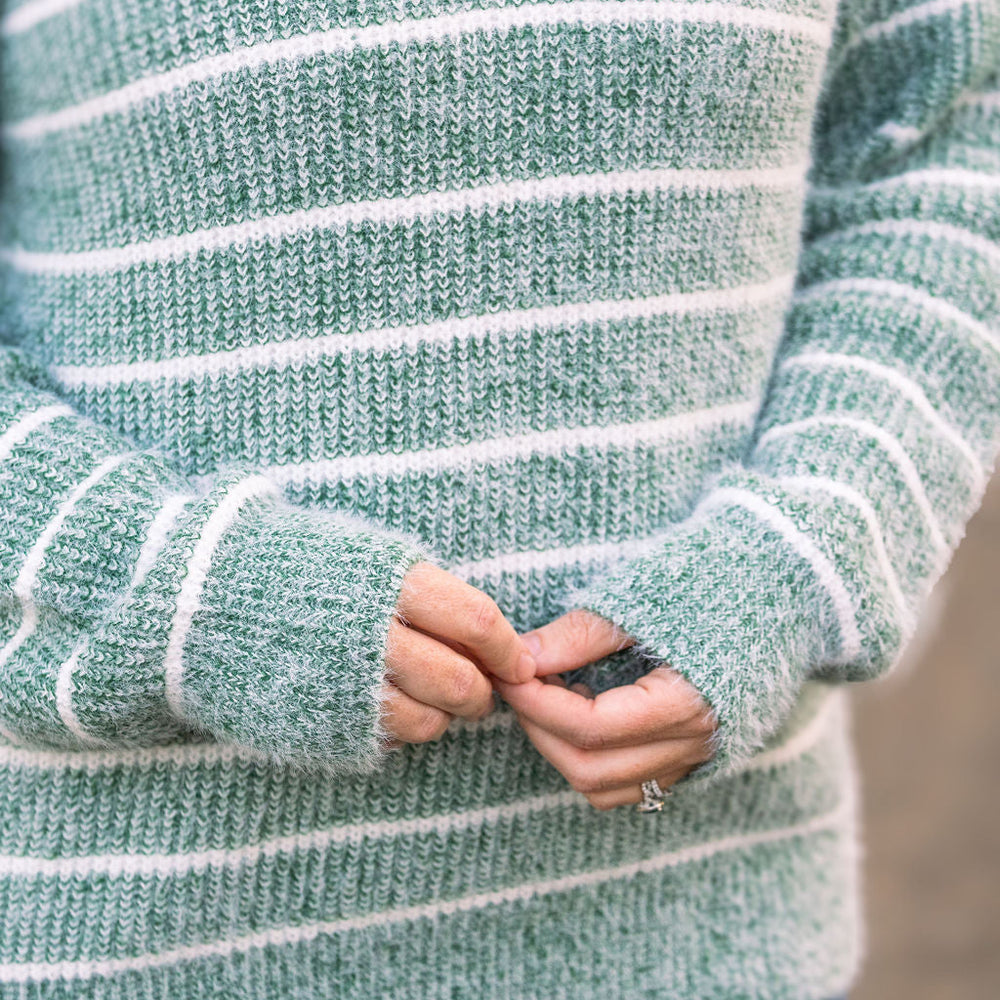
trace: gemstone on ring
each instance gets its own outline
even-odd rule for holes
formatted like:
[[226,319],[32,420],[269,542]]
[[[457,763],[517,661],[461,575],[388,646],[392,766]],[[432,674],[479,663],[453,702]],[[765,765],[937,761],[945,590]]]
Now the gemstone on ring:
[[656,779],[651,779],[641,784],[642,801],[637,806],[637,811],[644,813],[661,812],[664,806],[665,798],[672,793],[661,789]]

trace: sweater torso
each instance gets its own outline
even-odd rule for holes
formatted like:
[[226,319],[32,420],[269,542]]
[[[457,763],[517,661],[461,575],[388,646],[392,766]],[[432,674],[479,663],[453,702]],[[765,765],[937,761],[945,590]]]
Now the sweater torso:
[[44,361],[78,408],[198,476],[238,462],[265,470],[298,503],[354,512],[429,540],[447,565],[494,597],[518,628],[532,627],[553,616],[552,598],[683,516],[707,476],[745,449],[793,284],[812,112],[833,14],[815,5],[615,2],[353,8],[323,4],[186,6],[84,4],[15,35],[8,47],[9,199],[14,205],[11,331]]

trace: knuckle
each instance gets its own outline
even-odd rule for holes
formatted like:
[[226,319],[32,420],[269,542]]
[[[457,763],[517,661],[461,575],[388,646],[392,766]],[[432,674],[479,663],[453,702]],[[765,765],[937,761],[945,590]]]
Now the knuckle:
[[604,749],[609,742],[609,735],[593,724],[580,721],[569,726],[566,736],[567,741],[583,750],[590,751]]
[[703,710],[699,718],[699,728],[703,736],[710,737],[717,730],[717,722],[714,711],[708,710]]
[[450,719],[446,713],[434,710],[428,710],[414,723],[411,741],[417,743],[429,742],[439,739],[448,727]]
[[485,596],[478,598],[472,608],[471,621],[471,630],[475,639],[480,640],[488,638],[498,626],[503,616],[498,605],[491,598]]
[[567,614],[566,621],[574,642],[587,647],[591,640],[595,638],[599,620],[591,613],[583,609],[574,609]]
[[447,683],[444,708],[463,709],[476,700],[478,681],[477,672],[473,666],[463,666],[454,671]]

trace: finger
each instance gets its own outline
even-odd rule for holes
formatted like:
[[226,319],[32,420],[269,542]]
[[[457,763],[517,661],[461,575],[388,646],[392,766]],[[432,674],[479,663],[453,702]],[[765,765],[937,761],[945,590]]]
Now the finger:
[[515,711],[542,727],[580,747],[591,749],[641,744],[661,739],[709,734],[714,727],[710,711],[696,690],[678,674],[668,668],[657,668],[633,684],[609,689],[590,699],[569,689],[543,683],[538,677],[518,686],[497,682],[497,689]]
[[520,683],[534,676],[535,664],[520,638],[494,601],[488,595],[450,573],[428,562],[421,562],[412,567],[404,578],[397,606],[397,613],[405,623],[428,634],[462,644],[483,668],[500,678],[512,683]]
[[538,674],[563,673],[586,665],[634,644],[634,639],[612,622],[584,609],[576,609],[539,628],[523,634],[521,638],[534,655]]
[[614,790],[626,785],[635,785],[637,789],[650,775],[689,770],[705,759],[704,745],[697,739],[666,740],[635,747],[591,751],[583,750],[524,719],[519,717],[524,730],[540,753],[559,770],[575,790],[587,794]]
[[566,679],[557,674],[553,674],[541,678],[542,682],[548,684],[553,684],[560,687],[565,688],[568,686]]
[[[639,785],[634,783],[610,790],[592,793],[585,796],[591,805],[600,810],[605,810],[628,805],[638,804],[643,799],[640,781]],[[662,790],[666,791],[674,784],[686,775],[690,769],[666,772],[655,777]]]
[[451,719],[449,715],[441,710],[417,701],[390,683],[383,686],[382,711],[382,724],[387,733],[407,743],[423,743],[439,739],[447,729]]
[[392,683],[416,700],[465,718],[479,719],[493,709],[493,690],[489,681],[476,665],[450,648],[431,637],[394,621],[390,625],[386,657],[386,664]]

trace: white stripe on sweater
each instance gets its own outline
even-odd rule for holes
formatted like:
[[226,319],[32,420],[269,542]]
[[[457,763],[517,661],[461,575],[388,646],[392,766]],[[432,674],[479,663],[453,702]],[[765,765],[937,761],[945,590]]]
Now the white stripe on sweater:
[[944,420],[928,399],[919,385],[893,368],[858,356],[816,351],[789,356],[779,365],[782,369],[795,367],[826,368],[831,367],[852,369],[863,372],[890,385],[913,405],[929,424],[962,455],[971,472],[970,485],[975,495],[979,494],[985,486],[986,476],[982,463],[972,448],[956,429]]
[[[1000,269],[1000,244],[964,228],[939,222],[911,219],[890,219],[870,222],[841,228],[811,240],[809,244],[809,251],[828,245],[871,235],[889,236],[901,239],[924,238],[952,243],[981,255],[995,268]],[[870,244],[864,248],[870,252]]]
[[[168,498],[151,522],[138,555],[132,578],[121,600],[125,601],[140,586],[166,542],[171,528],[185,505],[195,498],[191,495],[178,494]],[[74,689],[73,676],[83,652],[89,643],[86,637],[77,644],[70,656],[60,667],[56,685],[56,702],[60,717],[66,727],[84,743],[92,744],[96,740],[81,724],[73,707]]]
[[924,133],[921,129],[914,126],[909,126],[893,121],[887,121],[877,129],[877,133],[885,138],[896,146],[917,142],[921,139]]
[[841,199],[857,194],[888,190],[901,187],[930,185],[938,187],[953,187],[963,189],[1000,189],[1000,175],[975,170],[956,167],[942,167],[913,170],[878,180],[865,183],[850,183],[835,187],[827,186],[817,186],[810,189],[809,194],[810,198],[826,198]]
[[794,295],[794,302],[799,303],[820,300],[832,295],[856,294],[885,298],[896,301],[907,301],[918,307],[921,313],[934,316],[946,322],[962,327],[993,352],[1000,356],[1000,332],[951,304],[911,285],[886,279],[854,278],[835,279],[809,286]]
[[840,728],[846,726],[848,711],[848,701],[845,689],[841,686],[831,686],[820,706],[809,720],[783,742],[764,750],[752,757],[740,771],[762,770],[782,766],[798,759],[813,750],[832,724]]
[[108,750],[76,750],[70,751],[46,750],[21,746],[22,738],[13,734],[8,736],[0,730],[11,746],[0,745],[0,767],[79,771],[90,774],[117,768],[129,769],[162,766],[181,768],[242,762],[273,767],[273,758],[244,746],[211,742],[174,743],[144,747],[120,747]]
[[564,0],[482,8],[376,24],[339,28],[254,44],[197,60],[196,62],[130,83],[121,88],[57,111],[39,114],[3,127],[5,137],[26,140],[85,125],[103,116],[119,113],[175,92],[237,72],[252,70],[279,62],[299,62],[311,58],[369,48],[438,42],[477,32],[491,33],[562,24],[595,26],[658,22],[670,25],[685,23],[710,24],[803,37],[825,48],[830,34],[830,24],[816,19],[726,3],[667,0]]
[[843,499],[856,508],[864,517],[872,542],[872,548],[897,615],[897,620],[905,635],[910,635],[914,625],[914,619],[900,585],[899,579],[885,544],[884,535],[876,512],[867,498],[858,491],[846,484],[827,477],[813,476],[778,477],[775,482],[786,488],[803,491],[816,490]]
[[38,575],[50,545],[55,537],[84,495],[107,474],[133,456],[133,452],[114,455],[105,459],[69,492],[26,556],[12,590],[20,603],[22,619],[19,628],[0,651],[0,666],[6,663],[10,658],[33,633],[38,623],[38,612],[33,596],[33,591],[38,582]]
[[852,46],[862,41],[876,40],[905,28],[940,17],[959,13],[975,5],[975,0],[926,0],[926,2],[902,10],[881,21],[866,26],[847,46]]
[[851,54],[859,47],[871,41],[875,41],[916,24],[921,24],[938,18],[961,13],[970,7],[974,7],[978,0],[926,0],[926,2],[912,6],[896,13],[883,20],[869,24],[847,38],[845,42],[832,52],[825,71],[827,81],[835,79]]
[[905,481],[913,499],[924,518],[929,530],[932,541],[939,554],[947,552],[949,547],[943,535],[917,469],[915,465],[898,440],[876,424],[866,420],[842,415],[823,414],[771,428],[759,438],[758,447],[780,437],[794,435],[821,427],[845,427],[874,440],[890,457]]
[[65,275],[84,272],[112,272],[138,265],[179,259],[203,251],[214,252],[259,241],[277,241],[310,231],[368,223],[394,225],[437,214],[463,214],[533,202],[557,202],[575,198],[601,198],[632,193],[651,193],[672,189],[735,191],[753,187],[791,191],[805,185],[806,161],[782,167],[729,170],[653,168],[586,174],[566,174],[532,179],[498,182],[472,187],[316,207],[122,246],[77,252],[36,252],[13,246],[0,251],[0,259],[19,271]]
[[95,745],[95,741],[80,723],[73,706],[74,690],[72,676],[78,666],[79,658],[87,644],[86,638],[78,643],[66,661],[61,665],[57,676],[55,692],[58,714],[65,727],[84,745]]
[[[175,743],[145,747],[117,747],[106,750],[93,749],[65,751],[36,749],[23,746],[22,738],[0,726],[0,738],[6,739],[10,745],[0,744],[0,768],[30,768],[44,770],[65,770],[92,773],[118,768],[128,769],[164,766],[180,768],[231,764],[237,762],[262,765],[271,770],[274,766],[273,757],[246,746],[236,744],[209,742]],[[472,722],[456,717],[449,728],[451,732],[482,733],[513,727],[516,716],[511,711],[495,711],[485,719]]]
[[573,545],[542,550],[522,550],[468,562],[449,567],[449,572],[466,580],[494,580],[505,574],[527,575],[552,569],[559,569],[569,565],[580,565],[596,563],[611,563],[619,559],[626,559],[640,554],[656,544],[659,539],[667,537],[667,532],[656,535],[624,541]]
[[19,735],[8,729],[2,725],[0,725],[0,737],[10,743],[12,747],[16,747],[21,743],[22,739]]
[[541,455],[569,454],[578,449],[597,449],[615,447],[633,450],[636,446],[695,435],[707,429],[731,422],[738,424],[749,421],[758,409],[758,401],[750,400],[681,413],[651,420],[555,429],[487,439],[460,445],[402,452],[350,455],[312,462],[290,463],[268,467],[264,472],[279,483],[300,486],[310,483],[347,480],[359,477],[386,477],[429,472],[478,464],[490,465],[502,461]]
[[273,342],[203,354],[188,354],[165,359],[101,365],[53,365],[50,370],[66,388],[92,387],[161,380],[200,380],[222,373],[269,369],[316,362],[322,358],[355,351],[383,351],[511,333],[543,327],[555,328],[653,318],[675,314],[727,312],[783,302],[792,292],[794,275],[789,273],[761,283],[706,291],[682,292],[636,298],[577,302],[441,320],[435,322]]
[[[273,768],[273,757],[246,746],[211,742],[172,743],[145,747],[118,747],[108,750],[88,750],[58,751],[24,747],[22,737],[0,726],[0,739],[6,740],[9,745],[0,744],[0,768],[33,768],[45,770],[66,770],[93,773],[116,768],[137,768],[167,766],[180,768],[233,763],[261,764],[269,769]],[[512,712],[496,711],[485,719],[471,722],[455,717],[449,730],[483,733],[512,726],[515,718]]]
[[237,517],[242,506],[250,499],[261,495],[276,494],[274,484],[263,475],[252,475],[234,484],[208,517],[187,566],[186,573],[180,588],[169,632],[164,662],[166,700],[176,718],[183,720],[186,716],[183,692],[184,647],[193,619],[199,608],[200,599],[216,548]]
[[[19,855],[0,855],[0,877],[34,878],[149,877],[167,878],[207,869],[257,864],[263,859],[303,851],[324,851],[337,844],[357,844],[400,837],[440,836],[507,821],[544,811],[563,808],[589,808],[582,794],[568,790],[532,796],[528,798],[459,812],[404,819],[380,820],[336,826],[300,834],[276,837],[240,847],[164,854],[96,854],[49,859]],[[839,721],[844,709],[842,692],[832,689],[812,717],[783,742],[752,757],[739,769],[741,773],[781,766],[793,762],[813,750],[827,732],[835,716]]]
[[82,0],[29,0],[6,14],[0,21],[0,34],[9,37],[25,32],[46,20],[77,6]]
[[841,639],[841,662],[849,663],[858,657],[862,650],[862,641],[855,614],[854,602],[832,561],[823,553],[812,539],[806,534],[782,511],[749,490],[733,487],[720,487],[712,492],[698,507],[698,512],[718,507],[739,506],[750,512],[759,520],[778,533],[790,548],[808,563],[817,580],[829,596],[838,620]]
[[57,962],[0,963],[0,982],[13,983],[83,979],[175,965],[180,963],[228,956],[266,947],[285,947],[313,940],[318,937],[425,919],[436,919],[516,902],[525,902],[544,896],[660,872],[671,867],[702,861],[720,853],[747,850],[763,845],[843,829],[852,814],[848,799],[830,811],[786,827],[733,835],[657,855],[640,861],[466,896],[305,925],[277,927],[239,937],[180,947],[159,953],[112,959],[72,960]]
[[853,34],[833,53],[825,72],[828,80],[835,78],[852,52],[865,43],[875,41],[916,24],[921,24],[938,18],[960,13],[976,3],[976,0],[926,0],[926,2],[912,6],[896,13],[883,20],[870,24]]
[[197,498],[192,494],[176,494],[170,496],[164,503],[149,527],[146,538],[138,556],[129,592],[134,592],[144,581],[166,543],[173,527],[185,506]]
[[61,416],[69,416],[75,414],[71,407],[64,404],[51,404],[30,412],[16,421],[0,436],[0,462],[5,461],[16,447],[24,441],[31,433],[45,424]]
[[440,835],[501,822],[543,811],[584,805],[585,800],[575,791],[568,790],[531,797],[513,802],[459,812],[396,820],[376,820],[267,839],[259,843],[240,847],[165,854],[101,854],[51,859],[0,854],[0,877],[87,878],[98,876],[114,878],[143,876],[165,878],[209,869],[257,864],[265,859],[298,852],[325,851],[336,845],[355,844],[401,837]]

